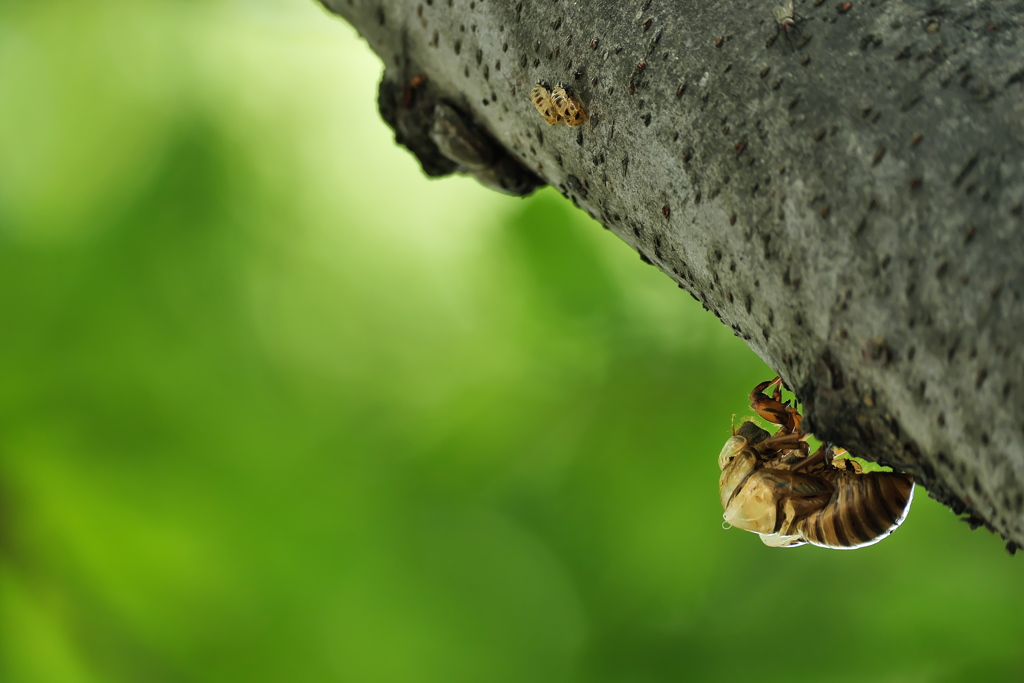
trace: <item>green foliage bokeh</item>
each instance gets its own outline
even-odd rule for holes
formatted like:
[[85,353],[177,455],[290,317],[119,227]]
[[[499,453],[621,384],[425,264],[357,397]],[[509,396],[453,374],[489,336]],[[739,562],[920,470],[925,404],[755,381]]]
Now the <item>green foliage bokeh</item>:
[[353,31],[309,2],[51,1],[0,5],[0,680],[6,683],[168,681],[520,682],[527,681],[963,681],[1024,679],[1022,570],[985,531],[973,533],[919,489],[909,521],[889,541],[855,552],[767,549],[750,533],[722,530],[716,456],[751,387],[772,373],[726,328],[622,243],[548,188],[525,201],[495,195],[463,177],[428,182],[375,113],[379,63]]

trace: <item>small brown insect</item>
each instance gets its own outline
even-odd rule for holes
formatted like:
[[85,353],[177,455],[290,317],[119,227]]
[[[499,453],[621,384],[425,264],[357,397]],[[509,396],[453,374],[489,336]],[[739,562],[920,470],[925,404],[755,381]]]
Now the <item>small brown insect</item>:
[[[913,496],[914,482],[909,475],[892,472],[863,472],[858,464],[842,457],[831,445],[824,445],[811,455],[800,426],[801,416],[797,409],[781,399],[781,379],[776,379],[758,384],[750,394],[752,408],[762,417],[781,426],[773,436],[752,422],[745,422],[725,444],[719,456],[721,501],[725,511],[724,518],[730,525],[759,534],[763,542],[770,547],[793,547],[807,543],[832,549],[852,549],[874,544],[891,534],[905,519]],[[771,397],[762,392],[775,385]]]
[[849,11],[852,7],[852,2],[845,2],[838,6],[839,13],[845,13]]
[[558,115],[570,126],[577,126],[582,124],[586,119],[586,115],[578,100],[567,94],[564,88],[560,86],[555,86],[551,92],[551,100]]
[[552,94],[544,85],[537,84],[532,88],[530,96],[531,100],[535,107],[549,125],[557,125],[562,119],[556,108],[552,99]]
[[424,73],[413,77],[403,85],[402,94],[403,106],[410,108],[413,104],[416,91],[427,82],[428,78]]

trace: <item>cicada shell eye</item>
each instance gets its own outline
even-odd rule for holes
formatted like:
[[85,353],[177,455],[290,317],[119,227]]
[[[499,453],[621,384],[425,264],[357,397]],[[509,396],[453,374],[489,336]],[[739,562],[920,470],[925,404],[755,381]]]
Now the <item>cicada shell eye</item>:
[[720,470],[724,470],[729,463],[747,444],[747,439],[740,436],[735,436],[727,440],[721,451],[718,460]]

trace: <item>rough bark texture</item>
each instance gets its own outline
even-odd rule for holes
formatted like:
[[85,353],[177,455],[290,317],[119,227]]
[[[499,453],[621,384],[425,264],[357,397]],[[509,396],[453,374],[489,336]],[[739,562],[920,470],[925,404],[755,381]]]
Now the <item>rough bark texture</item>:
[[[505,191],[524,194],[540,181],[555,185],[716,314],[783,378],[802,401],[809,431],[865,457],[913,474],[940,502],[1003,535],[1011,552],[1024,543],[1024,217],[1024,2],[901,2],[797,2],[797,32],[778,33],[771,1],[685,2],[598,0],[321,0],[359,30],[386,65],[380,108],[401,141],[414,151],[429,174],[467,170]],[[590,118],[580,127],[548,126],[528,98],[537,82],[565,86],[584,106]]]

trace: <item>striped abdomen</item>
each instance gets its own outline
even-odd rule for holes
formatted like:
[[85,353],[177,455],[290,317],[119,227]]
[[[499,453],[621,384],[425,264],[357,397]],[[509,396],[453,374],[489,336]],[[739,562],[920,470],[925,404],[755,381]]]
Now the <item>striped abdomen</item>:
[[559,116],[570,126],[577,126],[582,124],[586,120],[586,116],[580,103],[567,93],[560,85],[551,90],[551,100]]
[[912,499],[914,483],[909,475],[891,472],[856,473],[837,469],[830,478],[835,490],[832,500],[823,508],[800,520],[794,525],[796,530],[807,542],[819,546],[838,549],[852,549],[874,544],[889,535],[905,519]]
[[562,120],[555,106],[550,92],[544,86],[537,84],[531,89],[531,100],[535,107],[541,114],[549,125],[554,125],[558,123]]

